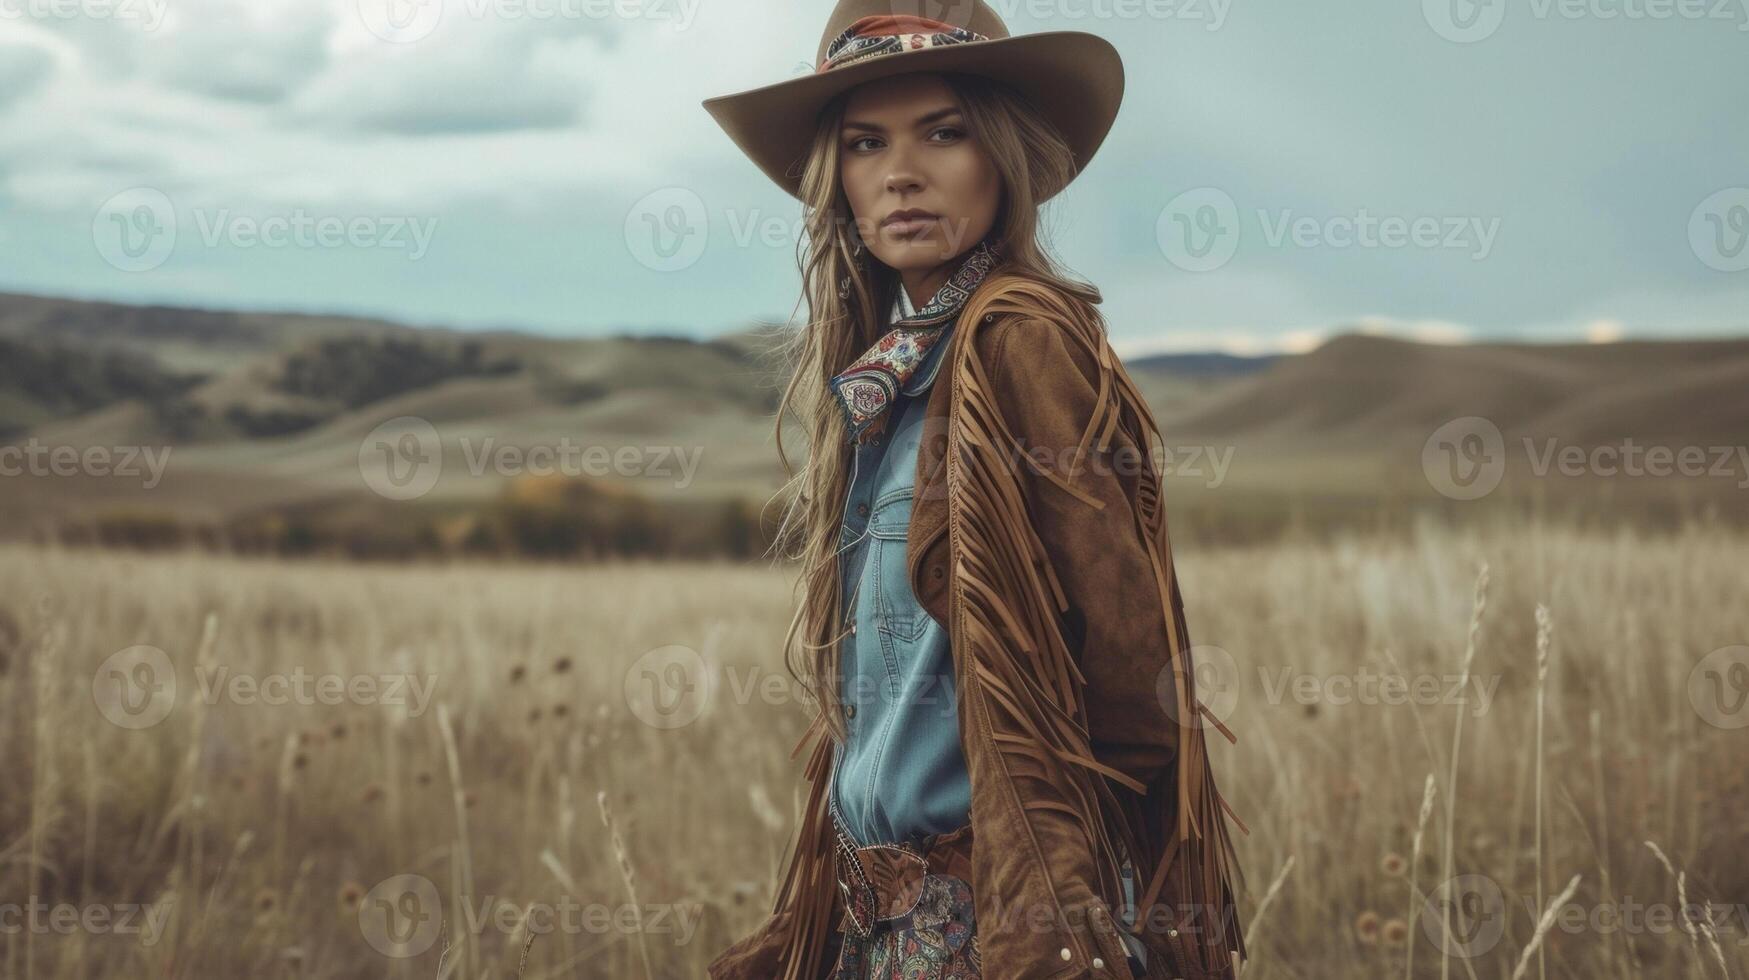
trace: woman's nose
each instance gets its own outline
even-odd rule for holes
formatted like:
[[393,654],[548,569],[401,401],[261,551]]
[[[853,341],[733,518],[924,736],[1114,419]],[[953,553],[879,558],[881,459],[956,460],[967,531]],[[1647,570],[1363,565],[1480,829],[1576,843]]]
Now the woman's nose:
[[887,156],[888,169],[885,183],[887,191],[896,192],[915,190],[922,186],[922,175],[914,163],[914,149],[909,141],[900,141],[894,143]]

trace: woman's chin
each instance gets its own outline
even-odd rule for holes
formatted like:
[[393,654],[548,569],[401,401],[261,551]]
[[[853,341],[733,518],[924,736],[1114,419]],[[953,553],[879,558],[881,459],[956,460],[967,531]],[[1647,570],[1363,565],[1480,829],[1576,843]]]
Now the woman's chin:
[[918,235],[896,238],[883,236],[880,258],[889,266],[898,270],[931,268],[954,257],[962,248],[957,248],[945,237],[933,231]]

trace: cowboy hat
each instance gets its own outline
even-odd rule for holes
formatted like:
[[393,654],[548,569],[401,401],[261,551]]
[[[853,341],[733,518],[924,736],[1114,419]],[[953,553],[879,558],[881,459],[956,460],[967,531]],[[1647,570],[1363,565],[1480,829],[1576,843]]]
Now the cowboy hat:
[[[767,175],[793,196],[800,196],[801,167],[814,137],[818,113],[833,98],[859,84],[903,73],[927,71],[972,73],[1007,83],[1032,103],[1066,140],[1073,153],[1076,174],[1084,168],[1109,132],[1122,98],[1124,81],[1121,59],[1112,44],[1091,32],[1059,31],[1013,36],[985,0],[839,0],[822,34],[812,74],[741,92],[707,99],[702,104],[729,136]],[[902,11],[926,6],[939,8],[939,19]],[[1044,187],[1040,201],[1055,195],[1062,186]]]

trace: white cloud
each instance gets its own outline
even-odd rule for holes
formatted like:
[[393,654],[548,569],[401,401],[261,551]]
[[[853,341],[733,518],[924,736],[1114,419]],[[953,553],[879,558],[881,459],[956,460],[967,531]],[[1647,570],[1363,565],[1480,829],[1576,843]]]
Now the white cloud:
[[1377,314],[1362,316],[1356,320],[1355,327],[1362,333],[1391,336],[1433,344],[1461,344],[1470,341],[1473,331],[1467,326],[1449,321],[1428,319],[1406,320]]
[[[5,61],[39,78],[36,97],[17,105],[0,135],[0,192],[34,197],[38,206],[78,211],[130,185],[160,187],[182,202],[242,209],[304,203],[341,210],[374,207],[440,209],[457,200],[496,200],[525,211],[591,192],[634,200],[653,187],[693,181],[699,172],[737,167],[756,173],[698,104],[705,98],[787,77],[795,61],[811,56],[817,26],[779,17],[775,29],[744,31],[746,11],[689,4],[510,3],[446,0],[444,20],[432,34],[413,44],[392,44],[370,33],[356,0],[177,0],[156,30],[82,20],[8,23],[6,30],[64,66],[51,74],[40,54]],[[535,9],[570,11],[569,16],[535,17]],[[602,7],[632,16],[599,16]],[[131,159],[139,169],[108,165]]]
[[264,103],[280,102],[325,69],[328,57],[326,41],[337,13],[321,5],[280,0],[257,0],[246,5],[230,0],[178,0],[167,7],[164,26],[139,44],[145,73],[167,85],[224,100]]
[[1219,329],[1198,329],[1174,330],[1161,336],[1150,338],[1112,339],[1113,350],[1122,358],[1129,359],[1167,353],[1196,353],[1212,351],[1240,356],[1255,356],[1304,353],[1317,347],[1331,335],[1330,331],[1317,328],[1308,328],[1271,334],[1253,330]]
[[5,110],[7,106],[20,100],[48,78],[54,68],[55,61],[52,55],[40,46],[23,44],[0,44],[0,111]]
[[[411,48],[383,44],[346,55],[295,100],[288,115],[294,126],[309,129],[308,138],[398,135],[407,136],[490,133],[528,129],[568,130],[581,119],[583,107],[594,94],[585,64],[603,45],[587,37],[546,44],[501,32],[493,36],[465,39],[450,32]],[[482,174],[469,175],[478,184]]]
[[1363,317],[1355,318],[1355,328],[1363,334],[1408,339],[1422,343],[1469,343],[1475,332],[1464,324],[1454,324],[1448,320],[1405,320],[1395,317],[1383,317],[1372,313]]

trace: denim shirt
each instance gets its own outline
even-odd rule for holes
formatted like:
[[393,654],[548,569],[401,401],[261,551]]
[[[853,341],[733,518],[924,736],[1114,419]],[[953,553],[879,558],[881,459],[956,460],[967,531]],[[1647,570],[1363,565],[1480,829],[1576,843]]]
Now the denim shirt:
[[[970,821],[970,784],[958,730],[955,681],[949,634],[919,603],[909,583],[907,544],[918,451],[928,389],[940,369],[954,326],[950,323],[891,404],[885,431],[857,445],[840,532],[840,568],[845,615],[850,631],[841,642],[841,690],[849,739],[837,749],[831,804],[834,814],[858,844],[891,843],[953,830]],[[894,317],[910,314],[902,287]]]

